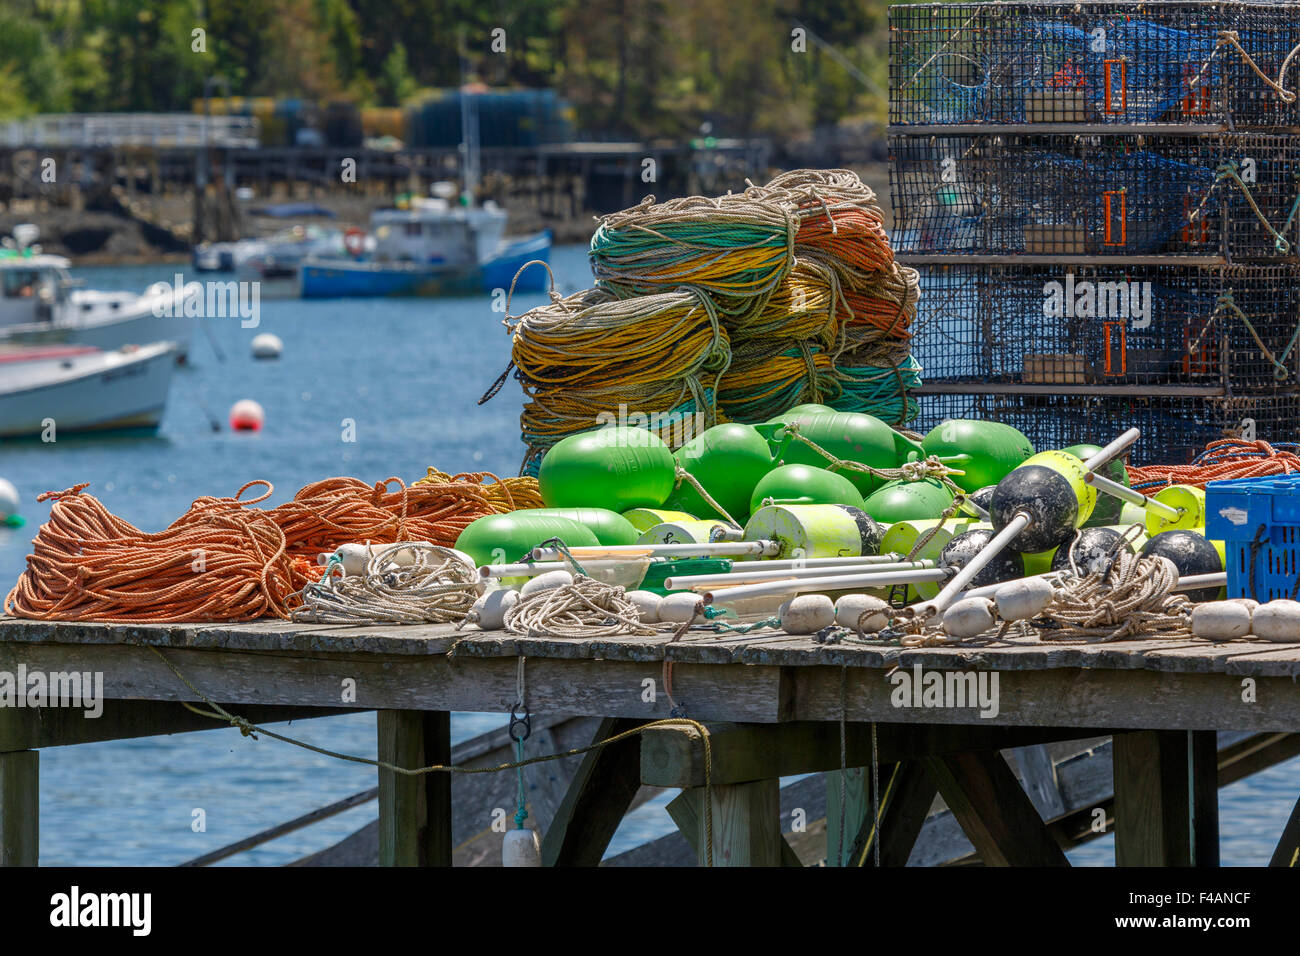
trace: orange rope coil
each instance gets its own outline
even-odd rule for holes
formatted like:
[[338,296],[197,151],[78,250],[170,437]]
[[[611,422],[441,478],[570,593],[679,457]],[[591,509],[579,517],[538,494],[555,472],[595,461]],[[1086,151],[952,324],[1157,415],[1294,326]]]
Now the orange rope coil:
[[[16,616],[49,620],[148,621],[167,623],[201,620],[247,620],[264,616],[287,617],[286,596],[295,590],[284,532],[265,512],[247,507],[268,498],[272,489],[268,482],[252,481],[240,488],[234,498],[198,498],[186,513],[161,533],[147,534],[109,512],[95,497],[81,493],[87,484],[40,495],[37,501],[54,500],[49,520],[39,528],[25,572],[5,599],[4,610]],[[238,496],[255,484],[266,485],[266,494],[243,502]]]
[[[537,483],[533,478],[500,479],[488,472],[450,475],[430,468],[426,477],[409,486],[396,477],[372,485],[352,477],[329,478],[304,486],[290,501],[268,510],[250,507],[270,497],[273,486],[262,480],[248,482],[231,498],[201,497],[163,532],[148,535],[110,512],[96,497],[81,493],[87,484],[39,496],[38,501],[54,500],[49,519],[39,528],[24,572],[4,601],[4,612],[20,617],[53,620],[125,622],[245,621],[260,617],[287,617],[302,586],[320,579],[316,556],[348,542],[386,544],[401,540],[420,540],[450,548],[466,526],[478,517],[543,505]],[[262,484],[267,491],[256,499],[240,500],[244,490]]]
[[1127,468],[1130,482],[1135,489],[1149,496],[1166,487],[1177,484],[1203,488],[1210,481],[1300,473],[1300,448],[1288,442],[1280,448],[1262,440],[1226,439],[1212,442],[1189,465],[1158,465]]

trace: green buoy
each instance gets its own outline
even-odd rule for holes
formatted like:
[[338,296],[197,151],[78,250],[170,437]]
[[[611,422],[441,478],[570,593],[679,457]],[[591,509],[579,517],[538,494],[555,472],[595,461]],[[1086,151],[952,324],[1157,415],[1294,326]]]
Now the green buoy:
[[[742,524],[748,518],[751,494],[758,482],[774,467],[769,444],[753,426],[737,423],[715,425],[678,449],[673,456],[679,466],[689,472],[731,517]],[[701,517],[713,517],[716,513],[689,482],[683,480],[670,497],[667,507]]]
[[852,482],[845,476],[814,466],[803,464],[787,464],[773,469],[756,484],[751,494],[748,511],[753,515],[768,498],[779,504],[844,504],[866,510],[862,496]]
[[611,426],[567,437],[551,448],[542,459],[538,479],[544,503],[549,507],[605,507],[620,512],[639,507],[659,508],[673,491],[675,480],[675,461],[666,444],[649,430],[624,426]]
[[962,470],[965,474],[952,476],[953,481],[966,492],[973,492],[985,486],[996,484],[1035,453],[1033,445],[1023,433],[1006,424],[979,420],[949,419],[932,429],[921,442],[924,454],[938,456],[954,469]]
[[953,492],[937,478],[927,478],[919,481],[893,480],[885,484],[866,498],[863,506],[866,511],[879,521],[889,524],[901,521],[936,518],[953,503]]
[[622,516],[631,523],[638,533],[642,533],[659,524],[670,522],[688,520],[696,520],[694,515],[683,511],[664,509],[636,508],[624,512]]
[[519,511],[506,514],[482,516],[470,523],[457,538],[455,548],[469,555],[481,565],[514,563],[524,559],[529,552],[551,538],[559,538],[567,547],[595,547],[601,543],[590,529],[574,520],[557,514],[539,514],[535,512]]
[[627,518],[609,509],[596,507],[523,509],[510,513],[515,515],[538,514],[556,515],[574,520],[591,530],[600,545],[623,545],[635,543],[640,532]]
[[[757,427],[772,443],[774,457],[787,464],[806,464],[826,469],[830,464],[828,459],[803,442],[788,434],[783,426],[796,424],[800,435],[815,443],[840,460],[856,462],[878,469],[892,469],[907,461],[925,457],[921,445],[892,428],[882,420],[863,413],[837,412],[798,412],[792,409],[777,420]],[[841,472],[866,496],[883,484],[883,480],[866,472],[845,469]]]
[[[959,516],[941,522],[937,519],[904,520],[889,525],[882,539],[880,553],[895,553],[918,560],[932,560],[937,561],[944,548],[955,535],[974,528],[989,528],[988,524],[978,523],[967,517]],[[940,592],[941,585],[932,581],[907,586],[906,602],[910,603],[922,599],[930,599]],[[928,535],[918,549],[913,553],[923,535]]]
[[878,555],[886,529],[859,507],[837,504],[814,504],[810,505],[771,505],[756,509],[745,528],[744,537],[748,541],[775,540],[781,543],[781,558],[809,558]]

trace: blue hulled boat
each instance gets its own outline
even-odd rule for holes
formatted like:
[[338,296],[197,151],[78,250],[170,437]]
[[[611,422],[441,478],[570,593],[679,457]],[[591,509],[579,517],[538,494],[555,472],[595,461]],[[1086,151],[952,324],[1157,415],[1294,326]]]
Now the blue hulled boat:
[[[480,207],[455,205],[442,198],[416,199],[405,208],[377,210],[372,216],[373,251],[344,257],[308,257],[300,267],[300,294],[305,298],[366,297],[401,295],[427,296],[480,294],[508,288],[522,265],[537,259],[548,263],[552,239],[549,230],[523,237],[505,238],[506,213],[490,201]],[[544,291],[549,285],[545,268],[524,272],[515,291],[526,292]]]

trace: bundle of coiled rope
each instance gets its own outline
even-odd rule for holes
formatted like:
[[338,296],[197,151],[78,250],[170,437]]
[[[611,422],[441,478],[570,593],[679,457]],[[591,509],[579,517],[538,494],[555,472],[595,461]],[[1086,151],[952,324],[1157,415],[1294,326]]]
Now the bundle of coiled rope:
[[[428,476],[409,486],[396,477],[372,484],[350,477],[330,478],[307,485],[288,502],[268,510],[252,507],[272,495],[271,483],[259,480],[244,485],[233,498],[199,497],[184,515],[158,534],[145,533],[115,515],[80,485],[64,491],[44,493],[38,500],[53,500],[50,517],[38,530],[25,571],[5,600],[5,612],[21,617],[58,620],[182,622],[189,621],[240,621],[263,617],[286,617],[299,602],[301,589],[320,580],[317,557],[348,543],[388,544],[399,541],[422,541],[446,548],[478,517],[542,505],[535,478],[498,479],[487,473],[449,475],[430,468]],[[255,485],[266,486],[262,496],[245,500],[239,496]]]
[[[591,241],[590,258],[597,288],[562,298],[505,322],[513,337],[512,364],[526,396],[520,428],[528,448],[522,472],[534,473],[542,455],[559,440],[634,411],[650,420],[690,419],[694,428],[681,430],[683,442],[719,421],[759,422],[802,402],[824,402],[838,409],[876,414],[895,425],[912,420],[918,408],[908,393],[919,384],[920,369],[908,351],[920,288],[916,272],[896,264],[885,233],[883,212],[873,191],[850,170],[795,170],[737,194],[656,202],[653,198],[602,219]],[[505,380],[504,374],[484,398],[490,398]],[[661,433],[674,449],[682,443]]]
[[[48,620],[124,622],[243,621],[265,616],[286,617],[288,597],[296,588],[284,530],[265,512],[250,507],[271,495],[269,482],[255,481],[242,486],[233,498],[198,498],[187,512],[160,533],[147,534],[110,512],[80,484],[64,491],[43,493],[37,501],[53,500],[49,519],[39,528],[24,573],[5,599],[4,612],[20,617]],[[242,492],[259,483],[267,488],[262,496],[241,501]]]
[[658,203],[648,196],[640,205],[602,218],[590,245],[590,260],[598,286],[623,299],[688,287],[697,289],[712,297],[721,313],[740,319],[759,310],[791,268],[797,223],[789,205],[752,201],[747,195],[729,195],[717,198],[691,197]]
[[[483,584],[476,570],[450,549],[419,543],[401,543],[373,549],[363,574],[336,576],[331,562],[320,581],[306,584],[300,594],[302,604],[291,612],[293,620],[305,622],[359,624],[389,622],[406,624],[447,623],[461,620],[469,611]],[[395,559],[400,555],[408,559],[408,563],[399,565]]]
[[1269,443],[1262,440],[1225,439],[1212,442],[1188,465],[1154,465],[1142,467],[1129,466],[1127,470],[1132,487],[1147,495],[1154,495],[1157,491],[1174,484],[1189,485],[1202,488],[1210,481],[1243,478],[1251,478],[1300,473],[1300,443]]

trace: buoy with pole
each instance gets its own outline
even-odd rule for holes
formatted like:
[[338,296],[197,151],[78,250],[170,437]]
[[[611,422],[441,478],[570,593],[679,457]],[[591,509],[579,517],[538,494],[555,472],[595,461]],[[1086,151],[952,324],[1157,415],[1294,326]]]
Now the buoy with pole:
[[1085,461],[1063,452],[1047,452],[1031,457],[1001,480],[992,495],[990,513],[996,533],[986,546],[952,577],[934,598],[902,609],[899,616],[927,622],[943,613],[962,591],[968,588],[979,573],[1007,548],[1025,553],[1038,553],[1063,544],[1088,518],[1097,492],[1082,478],[1121,454],[1140,437],[1140,431],[1132,427]]

